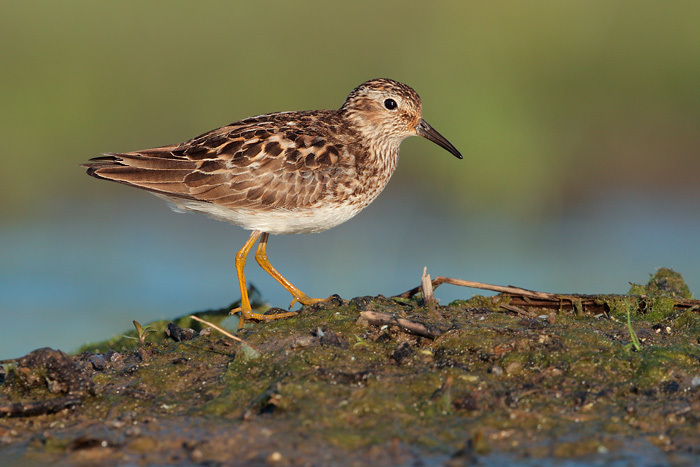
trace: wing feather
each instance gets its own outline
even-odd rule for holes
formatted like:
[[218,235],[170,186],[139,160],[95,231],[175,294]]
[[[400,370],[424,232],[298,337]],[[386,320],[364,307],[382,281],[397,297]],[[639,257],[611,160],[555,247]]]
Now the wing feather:
[[353,165],[355,161],[336,131],[338,117],[335,111],[321,111],[327,113],[319,116],[318,112],[294,112],[265,115],[244,120],[206,133],[181,144],[127,153],[111,153],[90,160],[85,166],[89,175],[125,184],[164,195],[212,203],[231,209],[294,209],[313,205],[333,191],[339,180],[331,175],[340,173],[339,168],[344,165]]

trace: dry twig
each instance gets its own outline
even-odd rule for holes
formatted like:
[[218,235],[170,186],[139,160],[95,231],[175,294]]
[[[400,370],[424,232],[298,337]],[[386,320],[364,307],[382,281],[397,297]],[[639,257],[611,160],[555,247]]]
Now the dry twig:
[[[432,282],[433,289],[444,283],[460,286],[493,291],[501,293],[514,294],[549,300],[554,299],[556,294],[533,291],[511,286],[501,286],[465,280],[441,276],[437,276]],[[420,285],[397,296],[403,298],[409,298],[417,293],[422,289]]]
[[[432,289],[436,288],[443,283],[497,292],[509,299],[507,304],[497,304],[503,309],[526,316],[537,316],[527,309],[542,310],[585,312],[596,314],[610,312],[609,302],[625,295],[612,295],[556,294],[529,290],[512,286],[502,286],[439,276],[432,280]],[[700,300],[678,299],[674,304],[674,309],[681,311],[689,310],[696,313],[700,313]],[[422,284],[397,296],[403,298],[409,298],[421,291],[425,285]],[[639,296],[641,308],[648,297]]]
[[426,304],[430,304],[434,302],[434,297],[433,290],[434,290],[430,276],[427,272],[427,266],[424,268],[421,280],[421,290],[423,295],[424,303]]
[[409,320],[404,318],[400,318],[390,314],[371,311],[365,311],[360,314],[360,319],[365,321],[373,325],[391,325],[399,327],[413,334],[433,339],[440,336],[443,332],[440,330],[435,328],[431,328],[419,322]]
[[212,323],[200,318],[190,314],[190,318],[200,322],[204,323],[228,337],[239,342],[248,346],[260,353],[264,353],[252,345],[241,339],[231,334],[225,330],[217,326]]

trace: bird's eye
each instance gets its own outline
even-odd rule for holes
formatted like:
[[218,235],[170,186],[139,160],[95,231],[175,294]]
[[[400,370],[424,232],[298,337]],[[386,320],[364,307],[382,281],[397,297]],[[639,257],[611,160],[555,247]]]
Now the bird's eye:
[[392,110],[396,109],[397,108],[397,104],[395,100],[391,99],[387,99],[384,101],[384,105],[387,109]]

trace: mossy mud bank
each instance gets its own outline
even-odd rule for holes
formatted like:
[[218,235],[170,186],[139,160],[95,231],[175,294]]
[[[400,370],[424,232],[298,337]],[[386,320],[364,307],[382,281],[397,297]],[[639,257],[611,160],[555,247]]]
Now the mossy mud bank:
[[[700,317],[679,274],[661,269],[646,286],[633,286],[630,296],[599,296],[595,313],[574,303],[555,309],[520,304],[508,311],[510,295],[478,297],[441,306],[417,296],[409,298],[359,297],[345,301],[336,296],[327,302],[303,308],[298,317],[248,325],[236,334],[248,344],[238,343],[185,316],[173,323],[153,322],[139,340],[135,332],[103,343],[87,345],[75,356],[44,348],[4,365],[0,375],[0,454],[3,465],[53,464],[62,465],[454,465],[585,465],[596,462],[636,465],[697,465],[700,460]],[[196,314],[215,324],[227,319],[227,309]]]

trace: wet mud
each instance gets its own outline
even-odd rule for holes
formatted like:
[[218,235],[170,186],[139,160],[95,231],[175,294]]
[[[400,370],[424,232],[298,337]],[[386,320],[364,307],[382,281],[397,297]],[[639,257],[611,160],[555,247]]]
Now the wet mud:
[[[264,323],[250,323],[235,335],[247,342],[243,345],[188,317],[170,322],[157,322],[102,343],[87,345],[73,356],[43,348],[3,365],[0,374],[0,457],[4,466],[49,463],[60,465],[451,465],[586,465],[593,462],[668,465],[696,465],[700,460],[700,317],[696,308],[672,306],[680,300],[692,298],[684,285],[667,280],[668,270],[661,270],[645,285],[633,285],[630,295],[601,297],[603,311],[588,312],[582,307],[547,309],[517,305],[528,314],[508,311],[508,296],[477,297],[443,306],[425,302],[420,294],[409,298],[359,297],[347,301],[335,296],[327,302],[305,307],[297,317]],[[200,318],[231,328],[226,309],[197,313]]]

